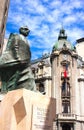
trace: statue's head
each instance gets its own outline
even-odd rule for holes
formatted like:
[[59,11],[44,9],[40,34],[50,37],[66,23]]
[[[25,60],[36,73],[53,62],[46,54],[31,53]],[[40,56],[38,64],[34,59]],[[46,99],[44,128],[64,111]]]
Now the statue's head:
[[30,31],[27,26],[22,26],[22,28],[21,26],[19,30],[20,34],[21,34],[25,36],[25,37],[28,36],[28,35]]

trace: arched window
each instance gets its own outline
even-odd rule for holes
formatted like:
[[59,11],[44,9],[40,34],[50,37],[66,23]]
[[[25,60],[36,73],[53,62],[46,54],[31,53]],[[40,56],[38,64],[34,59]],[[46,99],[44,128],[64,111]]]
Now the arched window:
[[39,91],[44,94],[45,94],[45,88],[43,83],[40,83],[39,86]]
[[70,96],[70,85],[65,79],[62,83],[62,91],[61,89],[62,93],[62,97],[65,96]]

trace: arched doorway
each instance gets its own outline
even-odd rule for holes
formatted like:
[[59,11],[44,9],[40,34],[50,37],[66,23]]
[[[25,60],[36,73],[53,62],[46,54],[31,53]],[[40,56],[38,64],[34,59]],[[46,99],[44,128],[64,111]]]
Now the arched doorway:
[[71,126],[68,124],[63,124],[62,126],[62,130],[71,130]]

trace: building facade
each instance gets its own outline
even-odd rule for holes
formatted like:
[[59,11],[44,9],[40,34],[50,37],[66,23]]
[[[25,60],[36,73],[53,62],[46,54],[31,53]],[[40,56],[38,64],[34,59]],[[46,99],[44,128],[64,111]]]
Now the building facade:
[[32,71],[34,75],[37,89],[39,91],[43,94],[48,96],[51,97],[51,79],[52,81],[51,76],[51,67],[50,58],[50,54],[46,54],[44,55],[40,58],[36,60],[32,61],[31,68],[32,66]]
[[37,88],[41,93],[46,95],[52,97],[56,98],[56,118],[54,123],[53,130],[84,130],[84,111],[83,107],[84,101],[83,95],[84,89],[84,65],[82,59],[78,54],[75,47],[67,40],[67,37],[65,33],[65,30],[62,28],[59,33],[58,39],[56,43],[53,47],[52,52],[51,54],[45,55],[41,58],[32,62],[32,69],[35,77]]
[[0,55],[2,52],[4,41],[4,36],[5,32],[6,22],[8,14],[9,2],[11,0],[0,0]]
[[[54,113],[56,116],[55,120],[53,124],[53,130],[84,130],[84,64],[83,59],[84,55],[83,51],[84,43],[84,38],[77,40],[77,42],[76,49],[67,39],[67,37],[65,33],[65,30],[62,28],[59,33],[58,39],[56,43],[53,47],[52,52],[51,54],[46,54],[44,55],[40,58],[36,60],[32,61],[31,68],[32,66],[32,71],[34,75],[37,89],[39,91],[43,94],[48,96],[56,98],[56,113]],[[9,0],[0,0],[0,44],[0,55],[3,47],[5,30],[7,16],[8,14]],[[2,99],[4,95],[0,95],[0,99]],[[76,50],[77,47],[77,52]]]
[[81,38],[77,40],[76,41],[77,45],[76,43],[76,48],[78,55],[82,57],[82,58],[84,62],[84,38]]

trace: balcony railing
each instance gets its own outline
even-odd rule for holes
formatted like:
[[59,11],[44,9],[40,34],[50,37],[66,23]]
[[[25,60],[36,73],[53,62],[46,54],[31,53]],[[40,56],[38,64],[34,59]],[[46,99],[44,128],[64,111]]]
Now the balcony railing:
[[65,97],[70,97],[70,92],[62,92],[61,94],[62,98]]
[[75,114],[67,113],[61,113],[57,114],[57,119],[58,119],[62,120],[60,119],[64,120],[62,119],[67,120],[75,120],[76,119],[76,115]]

